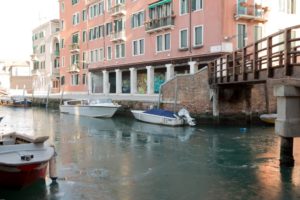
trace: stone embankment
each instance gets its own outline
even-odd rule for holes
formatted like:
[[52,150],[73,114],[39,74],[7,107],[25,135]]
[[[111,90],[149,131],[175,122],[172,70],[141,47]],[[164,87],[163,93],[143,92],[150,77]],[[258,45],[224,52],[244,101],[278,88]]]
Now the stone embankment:
[[[184,107],[189,110],[192,116],[199,118],[212,118],[212,92],[208,82],[207,68],[204,68],[194,74],[178,75],[161,86],[161,94],[147,95],[138,94],[136,95],[124,94],[120,95],[112,94],[106,96],[94,94],[90,95],[86,94],[64,94],[62,99],[62,94],[50,95],[48,99],[48,108],[58,109],[62,100],[73,99],[85,99],[110,98],[114,101],[122,105],[121,111],[128,112],[132,109],[148,109],[148,108],[160,105],[161,108],[176,112]],[[220,90],[219,97],[219,108],[220,118],[233,118],[256,117],[263,113],[271,113],[276,111],[276,99],[273,95],[273,86],[269,83],[264,84],[259,84],[252,86],[248,85],[238,86],[233,85],[224,87]],[[38,96],[30,96],[33,100],[33,106],[45,106],[47,102],[47,95],[42,95]]]

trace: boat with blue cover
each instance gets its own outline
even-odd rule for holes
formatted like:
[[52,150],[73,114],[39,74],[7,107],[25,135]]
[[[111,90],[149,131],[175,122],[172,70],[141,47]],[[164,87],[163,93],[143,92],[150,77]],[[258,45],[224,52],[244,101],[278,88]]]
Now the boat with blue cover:
[[185,109],[181,109],[177,114],[173,112],[167,110],[161,109],[150,109],[145,111],[143,110],[131,110],[132,113],[136,119],[145,122],[157,124],[172,126],[180,126],[186,124],[193,126],[195,125],[194,119],[190,117],[189,112]]

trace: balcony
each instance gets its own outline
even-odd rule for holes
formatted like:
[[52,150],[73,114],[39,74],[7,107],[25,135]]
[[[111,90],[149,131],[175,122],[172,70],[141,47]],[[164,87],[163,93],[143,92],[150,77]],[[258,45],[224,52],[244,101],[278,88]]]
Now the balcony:
[[111,34],[111,40],[112,42],[125,41],[126,39],[125,31],[123,30],[124,31],[115,32]]
[[174,28],[175,22],[175,15],[171,16],[163,17],[162,18],[156,19],[152,19],[149,21],[145,23],[145,28],[147,33],[151,33],[160,31]]
[[77,64],[73,64],[69,67],[69,71],[67,72],[72,73],[79,73],[80,71],[80,67],[78,63]]
[[114,17],[122,16],[126,14],[125,5],[126,4],[119,4],[115,5],[115,6],[111,8],[111,16]]
[[80,50],[79,44],[75,43],[73,45],[72,43],[69,47],[70,52],[73,53],[78,53]]
[[234,15],[235,20],[239,21],[240,20],[255,22],[262,23],[266,22],[267,20],[265,15],[268,10],[268,8],[258,4],[247,4],[246,2],[242,2],[242,3],[236,5],[236,11]]

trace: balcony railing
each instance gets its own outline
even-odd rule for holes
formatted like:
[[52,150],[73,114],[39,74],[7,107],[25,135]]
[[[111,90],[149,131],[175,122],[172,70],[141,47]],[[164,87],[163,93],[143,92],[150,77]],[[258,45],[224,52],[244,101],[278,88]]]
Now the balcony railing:
[[247,20],[251,21],[262,22],[262,23],[267,21],[266,16],[265,17],[267,10],[268,12],[268,7],[265,7],[261,5],[257,4],[247,4],[246,2],[242,2],[242,3],[236,5],[236,11],[234,15],[235,20]]
[[80,68],[78,63],[76,64],[72,64],[69,68],[69,73],[79,73],[80,72]]
[[125,41],[126,39],[125,31],[118,31],[120,32],[115,32],[111,34],[111,41],[114,42],[121,41]]
[[75,52],[79,52],[80,50],[79,44],[75,43],[73,45],[72,43],[69,47],[70,52],[73,52],[71,53]]
[[174,27],[175,23],[175,15],[171,16],[163,17],[162,18],[156,19],[152,19],[149,21],[145,23],[145,26],[146,32],[150,33],[153,32],[168,29],[172,29]]
[[111,16],[115,17],[118,16],[125,15],[126,13],[125,4],[119,4],[115,5],[115,6],[111,8]]

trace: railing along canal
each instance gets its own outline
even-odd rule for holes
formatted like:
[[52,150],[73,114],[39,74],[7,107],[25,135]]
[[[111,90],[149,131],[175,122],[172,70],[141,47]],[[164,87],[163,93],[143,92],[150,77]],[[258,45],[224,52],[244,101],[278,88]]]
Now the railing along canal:
[[210,63],[208,67],[209,83],[212,84],[221,84],[250,83],[257,83],[264,82],[269,78],[280,78],[288,76],[296,77],[300,78],[300,68],[296,68],[296,66],[300,66],[300,25],[297,25],[278,32],[244,47],[220,58]]

